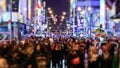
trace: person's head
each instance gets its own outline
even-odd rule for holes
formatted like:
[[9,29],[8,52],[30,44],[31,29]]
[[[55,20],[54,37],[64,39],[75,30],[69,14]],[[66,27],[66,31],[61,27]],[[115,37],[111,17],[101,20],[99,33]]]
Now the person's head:
[[0,68],[8,68],[8,63],[6,59],[2,57],[0,57]]
[[94,54],[98,54],[98,51],[96,46],[90,46],[89,51],[89,53],[93,55]]
[[75,39],[75,43],[79,43],[79,39]]
[[44,45],[49,45],[49,39],[45,38],[44,41]]
[[118,54],[120,54],[120,46],[118,49]]
[[105,44],[103,47],[102,45],[102,49],[103,53],[104,53],[108,52],[108,48]]
[[69,41],[69,45],[72,46],[73,46],[73,45],[75,42],[75,38],[70,38]]
[[61,49],[61,45],[60,42],[57,41],[55,44],[55,48],[56,50],[60,50]]
[[34,49],[34,44],[33,43],[29,43],[28,46],[25,47],[25,50],[27,54],[31,55],[34,51],[35,47]]
[[40,51],[41,47],[41,45],[39,43],[36,47],[36,51]]

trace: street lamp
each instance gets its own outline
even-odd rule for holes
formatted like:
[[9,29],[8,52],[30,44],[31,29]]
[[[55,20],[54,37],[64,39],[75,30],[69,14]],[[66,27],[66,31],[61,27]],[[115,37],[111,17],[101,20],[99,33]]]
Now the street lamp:
[[10,21],[8,22],[9,28],[8,26],[10,33],[10,44],[12,41],[12,0],[10,0]]
[[49,7],[46,9],[51,10],[51,8]]
[[48,11],[50,15],[51,14],[54,12],[51,10]]
[[81,7],[77,7],[77,11],[80,11],[78,12],[82,11]]
[[61,13],[64,15],[66,15],[66,12]]
[[[93,22],[92,17],[93,17],[92,8],[91,6],[88,6],[86,10],[86,7],[84,10],[84,8],[79,6],[79,7],[76,8],[77,12],[76,15],[77,13],[77,21],[82,23],[83,21],[84,23],[82,24],[77,25],[79,26],[79,28],[83,26],[85,26],[85,25],[84,17],[84,15],[86,19],[87,18],[86,22],[87,20],[88,22],[89,26],[88,24],[89,28],[88,26],[89,35],[88,33],[89,37],[91,37],[92,29],[91,30],[92,26],[92,20]],[[88,19],[88,18],[89,18],[90,19]]]
[[49,34],[50,29],[49,28],[49,19],[52,19],[55,25],[57,21],[57,17],[56,19],[57,15],[54,15],[52,10],[49,6],[47,9],[48,11],[47,12],[50,17],[46,17],[47,25],[47,33]]
[[61,19],[61,21],[64,21],[66,14],[66,12],[62,12]]
[[80,31],[83,27],[82,23],[81,25],[82,19],[82,15],[81,11],[82,13],[82,9],[79,5],[79,7],[77,7],[76,11],[77,9],[77,34],[81,32]]
[[91,30],[92,24],[92,17],[93,13],[92,15],[92,9],[90,5],[88,8],[89,15],[90,14],[89,18],[90,18],[89,24],[91,25],[89,25],[90,31],[90,36],[91,38],[92,28]]
[[92,9],[90,5],[88,8],[88,11],[92,11]]
[[62,14],[61,19],[62,22],[65,18]]
[[65,18],[62,14],[61,19],[65,19]]

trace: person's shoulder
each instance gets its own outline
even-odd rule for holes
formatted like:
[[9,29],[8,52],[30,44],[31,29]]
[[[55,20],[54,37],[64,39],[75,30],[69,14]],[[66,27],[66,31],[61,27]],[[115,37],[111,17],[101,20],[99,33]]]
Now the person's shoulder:
[[0,68],[8,68],[8,63],[6,58],[2,57],[0,57]]

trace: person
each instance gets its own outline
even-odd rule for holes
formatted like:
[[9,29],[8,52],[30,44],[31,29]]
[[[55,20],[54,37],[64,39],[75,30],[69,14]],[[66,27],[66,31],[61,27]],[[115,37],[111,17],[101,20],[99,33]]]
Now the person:
[[118,64],[119,68],[120,68],[120,47],[119,45],[118,52],[118,63],[119,65]]
[[50,68],[50,63],[52,55],[51,54],[51,48],[49,38],[46,38],[42,41],[44,42],[40,45],[44,48],[43,49],[45,52],[47,59],[47,68]]
[[29,66],[30,68],[31,64],[31,58],[34,51],[34,44],[31,42],[29,42],[27,46],[26,44],[24,48],[20,53],[20,65],[21,63],[20,67],[23,68],[27,68]]
[[36,48],[35,46],[35,51],[34,52],[31,59],[32,61],[32,68],[46,68],[46,60],[47,62],[45,52],[41,46],[40,44],[37,44]]
[[[19,68],[19,58],[20,58],[18,54],[19,54],[18,48],[17,45],[13,45],[8,52],[7,57],[9,65],[9,68]],[[11,63],[11,61],[12,61],[12,62]]]
[[88,56],[88,68],[99,68],[99,57],[98,53],[97,48],[96,46],[90,46]]
[[58,68],[61,68],[62,66],[63,52],[62,54],[61,44],[58,42],[57,41],[54,49],[53,51],[52,49],[52,59],[53,67],[57,68],[56,67],[57,64],[58,66]]
[[118,68],[119,64],[119,42],[116,40],[115,39],[113,43],[114,49],[114,53],[112,63],[112,68]]
[[100,58],[100,66],[101,64],[100,68],[112,68],[112,56],[109,51],[108,46],[104,45],[102,47],[102,52],[103,52],[101,57]]
[[81,56],[80,58],[81,55],[79,50],[80,46],[78,43],[74,43],[72,48],[72,52],[71,50],[69,57],[70,57],[70,66],[68,67],[73,68],[81,68]]
[[8,63],[6,59],[2,57],[0,57],[0,68],[8,68],[9,67]]
[[[87,50],[85,53],[86,43],[81,42],[80,45],[80,59],[81,63],[80,64],[80,68],[85,68],[85,62],[84,62],[87,58],[87,56],[84,56],[87,54]],[[87,63],[86,62],[86,64],[87,64]]]

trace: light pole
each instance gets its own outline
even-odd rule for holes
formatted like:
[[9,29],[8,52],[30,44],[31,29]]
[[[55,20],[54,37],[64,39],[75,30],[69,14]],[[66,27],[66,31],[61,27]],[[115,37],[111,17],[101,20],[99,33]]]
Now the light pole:
[[77,35],[79,32],[79,28],[80,30],[82,26],[83,27],[81,24],[81,17],[82,13],[81,15],[82,9],[81,7],[77,7],[77,14],[76,12],[77,16],[76,14],[77,18]]
[[8,27],[10,34],[10,44],[12,41],[12,0],[10,0],[10,19],[8,23]]
[[[53,10],[49,7],[46,9],[48,10],[47,15],[48,13],[48,17],[45,18],[47,23],[47,34],[49,34],[51,28],[51,26],[49,30],[49,19],[52,19],[55,25],[57,21],[57,18],[56,17],[58,16],[53,14]],[[50,15],[50,16],[49,17],[49,15]]]
[[70,0],[70,17],[72,17],[72,29],[73,31],[72,32],[74,36],[75,33],[75,12],[76,4],[77,0]]
[[[76,12],[77,16],[77,20],[78,24],[77,26],[81,29],[83,26],[84,31],[85,30],[87,29],[85,28],[88,23],[88,36],[91,37],[92,33],[92,29],[93,15],[91,6],[87,7],[87,10],[86,8],[84,9],[85,8],[80,6],[78,7],[77,8],[77,14]],[[81,28],[80,28],[80,27],[81,27]]]
[[73,11],[73,36],[75,33],[75,18],[76,14],[75,13],[75,8]]
[[89,19],[90,21],[89,22],[90,26],[89,24],[90,34],[89,36],[91,37],[92,36],[91,32],[92,34],[92,27],[91,29],[92,25],[92,16],[93,18],[92,10],[91,6],[88,7]]
[[47,9],[49,14],[50,14],[51,17],[47,17],[46,19],[47,25],[47,34],[49,35],[50,30],[49,27],[49,19],[51,19],[53,15],[53,12],[51,8],[49,6]]

